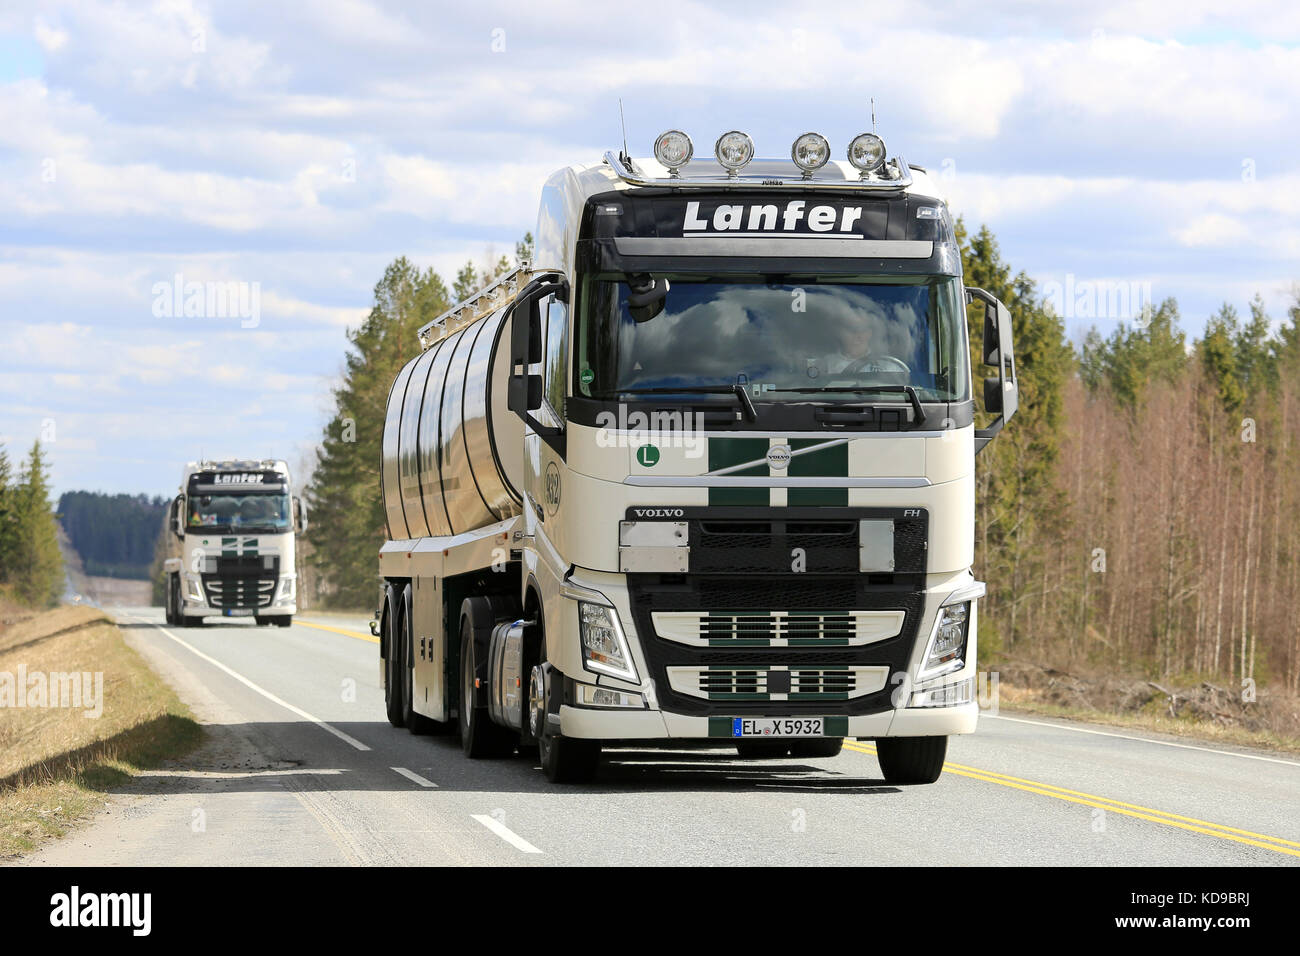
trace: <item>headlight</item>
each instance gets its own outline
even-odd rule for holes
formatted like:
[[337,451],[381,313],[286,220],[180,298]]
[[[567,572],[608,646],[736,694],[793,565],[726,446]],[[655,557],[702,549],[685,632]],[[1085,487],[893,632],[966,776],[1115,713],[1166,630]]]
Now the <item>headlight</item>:
[[200,603],[204,601],[204,597],[201,583],[197,577],[186,577],[187,587],[187,593],[188,599]]
[[826,138],[820,134],[813,132],[800,135],[794,142],[792,149],[792,160],[803,172],[804,178],[811,178],[812,173],[826,164],[830,155],[830,147]]
[[920,677],[923,679],[958,670],[963,666],[967,636],[967,628],[971,602],[967,601],[941,607]]
[[578,605],[580,636],[585,668],[590,671],[604,674],[631,682],[637,682],[637,675],[615,611],[611,607],[580,601]]

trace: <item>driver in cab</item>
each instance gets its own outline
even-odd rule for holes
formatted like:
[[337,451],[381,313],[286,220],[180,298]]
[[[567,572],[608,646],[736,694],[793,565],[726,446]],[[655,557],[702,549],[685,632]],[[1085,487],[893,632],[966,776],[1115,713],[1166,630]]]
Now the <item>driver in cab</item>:
[[875,350],[874,345],[878,326],[882,320],[877,316],[859,314],[843,317],[838,321],[836,331],[838,348],[828,355],[809,361],[808,371],[811,377],[817,377],[817,373],[841,377],[856,377],[904,371],[899,360]]

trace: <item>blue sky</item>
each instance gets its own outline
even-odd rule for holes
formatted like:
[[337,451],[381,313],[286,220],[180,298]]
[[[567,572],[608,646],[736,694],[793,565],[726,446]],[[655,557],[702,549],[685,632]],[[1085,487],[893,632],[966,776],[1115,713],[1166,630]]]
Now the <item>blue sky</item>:
[[[205,455],[275,455],[305,466],[328,414],[346,343],[344,330],[364,317],[384,265],[402,253],[449,276],[463,261],[504,254],[535,221],[539,185],[552,169],[597,159],[620,140],[617,99],[623,98],[632,152],[644,154],[661,129],[688,130],[703,154],[725,129],[750,131],[761,155],[785,156],[795,135],[810,129],[826,133],[837,152],[869,123],[870,96],[889,148],[936,172],[956,214],[993,228],[1009,261],[1051,289],[1135,289],[1137,297],[1176,297],[1190,333],[1225,299],[1243,311],[1256,291],[1280,320],[1300,279],[1300,7],[1292,3],[1073,3],[1067,8],[1021,0],[907,5],[904,13],[864,17],[860,3],[819,3],[812,12],[777,3],[673,4],[631,23],[599,3],[424,5],[332,0],[300,5],[180,0],[10,3],[0,14],[0,436],[15,458],[43,432],[49,441],[55,488],[170,493],[184,461]],[[233,318],[158,315],[156,287],[180,273],[186,282],[256,284],[261,312],[255,328]],[[1097,315],[1066,302],[1071,336],[1094,323],[1107,332],[1126,314]]]

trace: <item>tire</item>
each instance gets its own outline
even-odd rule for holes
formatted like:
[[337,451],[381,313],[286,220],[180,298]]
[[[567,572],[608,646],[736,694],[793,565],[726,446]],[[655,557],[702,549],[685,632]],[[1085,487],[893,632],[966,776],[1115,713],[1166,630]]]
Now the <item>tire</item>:
[[166,577],[164,606],[165,608],[165,622],[169,625],[177,625],[177,619],[176,604],[177,604],[176,581],[174,575],[168,574]]
[[292,623],[292,615],[282,615],[269,619],[276,626],[288,628]]
[[488,708],[475,705],[475,678],[479,671],[472,626],[468,617],[462,617],[460,630],[459,685],[458,723],[463,752],[469,759],[497,758],[513,754],[518,734],[512,729],[491,722]]
[[791,746],[790,742],[779,740],[749,739],[743,739],[736,742],[736,749],[739,757],[746,759],[776,759],[784,757],[790,752]]
[[[537,735],[538,758],[544,773],[550,783],[588,783],[595,777],[599,764],[601,752],[601,741],[572,738],[547,732],[544,716],[538,723],[540,731]],[[545,636],[543,635],[539,659],[542,663],[548,660]],[[542,692],[534,686],[535,681],[530,679],[530,699]],[[539,668],[534,670],[534,675],[540,672]]]
[[886,782],[904,784],[933,784],[941,774],[945,760],[948,740],[946,736],[929,737],[905,737],[883,738],[875,740],[878,759]]
[[843,745],[843,738],[832,737],[795,740],[790,746],[791,757],[806,759],[831,758],[838,756],[841,752]]
[[[390,610],[386,610],[383,620],[386,633],[387,655],[385,659],[385,708],[387,719],[394,728],[404,727],[404,705],[402,695],[403,680],[401,674],[400,663],[406,659],[402,647],[403,641],[399,624]],[[392,602],[386,602],[390,607]]]
[[400,630],[402,635],[402,654],[400,661],[402,684],[402,723],[413,735],[424,735],[438,732],[443,728],[442,724],[419,713],[414,709],[414,641],[411,585],[407,584],[404,589],[401,604]]

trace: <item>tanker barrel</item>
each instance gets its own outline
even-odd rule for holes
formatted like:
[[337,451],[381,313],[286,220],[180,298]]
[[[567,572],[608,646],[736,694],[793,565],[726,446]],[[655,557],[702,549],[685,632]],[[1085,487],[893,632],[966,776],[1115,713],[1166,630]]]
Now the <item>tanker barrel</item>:
[[523,422],[506,407],[511,341],[507,306],[481,318],[434,344],[403,367],[390,390],[384,428],[381,481],[390,540],[451,535],[474,530],[520,513]]

